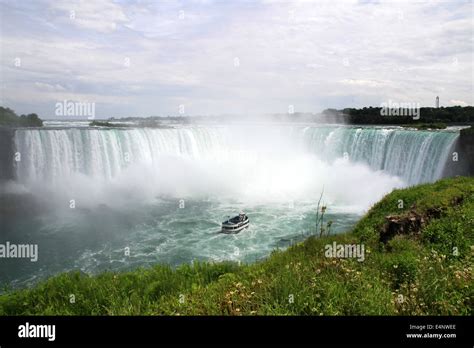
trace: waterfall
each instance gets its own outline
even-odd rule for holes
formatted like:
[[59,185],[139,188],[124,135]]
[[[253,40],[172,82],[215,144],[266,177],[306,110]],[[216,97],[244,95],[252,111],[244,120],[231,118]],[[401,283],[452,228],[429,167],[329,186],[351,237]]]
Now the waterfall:
[[423,131],[405,130],[397,128],[354,128],[344,127],[336,128],[332,127],[322,128],[307,127],[304,131],[304,141],[315,151],[321,152],[326,160],[347,156],[352,161],[365,163],[375,170],[383,170],[390,174],[403,178],[406,183],[410,185],[435,181],[441,177],[450,152],[459,135],[457,132],[443,131],[434,132],[430,131]]
[[[185,126],[170,129],[134,128],[109,128],[21,129],[17,130],[14,139],[15,148],[21,155],[21,161],[16,163],[16,176],[18,181],[41,180],[54,182],[55,179],[67,177],[74,173],[81,173],[91,177],[112,178],[134,163],[146,163],[152,165],[162,156],[176,156],[196,159],[212,157],[216,160],[259,151],[268,152],[288,149],[309,152],[317,155],[323,161],[331,162],[345,157],[351,162],[367,164],[373,170],[380,170],[401,178],[408,184],[415,184],[433,181],[440,178],[451,149],[458,136],[458,132],[442,131],[433,132],[408,130],[396,128],[317,126],[273,126],[269,127],[261,126],[254,132],[239,126]],[[260,139],[272,139],[266,147],[266,142]]]

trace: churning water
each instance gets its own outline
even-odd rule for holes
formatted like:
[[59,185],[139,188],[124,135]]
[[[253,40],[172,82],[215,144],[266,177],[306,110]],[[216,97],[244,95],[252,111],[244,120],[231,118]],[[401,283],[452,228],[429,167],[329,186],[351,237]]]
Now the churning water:
[[[19,285],[63,271],[77,269],[91,273],[107,270],[120,270],[161,263],[176,265],[194,260],[235,260],[250,262],[266,256],[275,248],[283,248],[315,231],[315,211],[319,197],[323,191],[323,203],[328,207],[326,221],[333,220],[332,233],[348,230],[365,210],[393,188],[431,181],[440,178],[449,153],[458,136],[457,132],[444,131],[434,132],[404,130],[399,128],[285,125],[177,126],[171,129],[133,128],[100,128],[72,127],[63,122],[57,129],[17,129],[14,139],[16,149],[22,156],[16,164],[16,179],[10,188],[34,198],[41,208],[34,212],[26,211],[6,226],[5,238],[13,242],[39,243],[39,260],[35,264],[28,261],[11,261],[12,267],[1,270],[1,282]],[[250,216],[251,226],[237,235],[219,234],[221,221],[243,209]],[[130,255],[124,253],[129,247]]]

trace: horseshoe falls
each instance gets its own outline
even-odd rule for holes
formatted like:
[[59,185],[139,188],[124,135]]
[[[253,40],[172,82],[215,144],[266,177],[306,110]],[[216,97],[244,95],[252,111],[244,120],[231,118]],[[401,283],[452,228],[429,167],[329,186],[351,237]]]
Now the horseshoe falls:
[[352,128],[340,127],[335,129],[320,129],[308,128],[303,131],[305,140],[309,147],[317,151],[321,148],[325,159],[336,158],[346,155],[354,161],[368,164],[372,170],[382,170],[392,175],[400,176],[408,185],[417,184],[434,181],[441,178],[443,170],[450,152],[459,134],[452,132],[438,132],[375,128]]
[[[77,128],[54,130],[18,130],[15,139],[16,149],[25,156],[23,161],[18,162],[17,175],[19,181],[26,182],[34,178],[53,182],[76,173],[81,173],[87,176],[105,179],[112,179],[134,164],[147,164],[155,167],[157,176],[160,172],[160,157],[173,156],[197,160],[212,157],[216,160],[228,161],[237,153],[253,156],[263,154],[253,152],[263,149],[258,140],[258,135],[252,134],[244,127],[191,127],[171,129],[83,129]],[[273,129],[271,134],[264,134],[263,139],[270,135],[269,141],[283,141],[285,145],[302,153],[311,153],[327,162],[332,162],[340,158],[346,158],[353,162],[366,164],[373,170],[381,170],[391,175],[399,176],[408,184],[415,184],[433,181],[440,178],[450,150],[458,135],[454,132],[437,132],[374,128],[328,127],[282,127],[282,129]],[[282,150],[279,146],[274,148],[275,155]],[[254,146],[245,146],[249,139]],[[266,152],[271,153],[272,148],[266,148]],[[262,134],[269,131],[262,129]]]
[[[42,129],[17,129],[13,138],[13,149],[20,157],[14,164],[14,177],[6,186],[9,192],[24,197],[27,216],[12,216],[4,224],[3,239],[26,243],[33,235],[39,242],[39,262],[12,263],[12,267],[0,270],[0,284],[23,286],[60,272],[76,269],[92,274],[106,270],[124,270],[166,262],[173,266],[198,260],[253,262],[269,255],[273,249],[284,248],[316,232],[314,224],[318,199],[323,192],[322,203],[327,206],[327,221],[333,220],[332,233],[347,232],[371,205],[393,189],[440,179],[459,134],[456,130],[417,131],[394,127],[359,127],[318,125],[178,125],[173,128],[96,128],[72,126],[63,121],[59,126]],[[221,222],[243,209],[250,218],[250,227],[236,235],[219,234]],[[129,248],[131,255],[124,255],[124,248]]]

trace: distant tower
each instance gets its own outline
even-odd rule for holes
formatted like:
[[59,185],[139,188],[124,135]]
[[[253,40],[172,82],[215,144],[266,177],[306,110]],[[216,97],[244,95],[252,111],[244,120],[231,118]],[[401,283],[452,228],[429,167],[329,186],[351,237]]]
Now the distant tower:
[[437,96],[436,99],[436,108],[439,108],[439,96]]

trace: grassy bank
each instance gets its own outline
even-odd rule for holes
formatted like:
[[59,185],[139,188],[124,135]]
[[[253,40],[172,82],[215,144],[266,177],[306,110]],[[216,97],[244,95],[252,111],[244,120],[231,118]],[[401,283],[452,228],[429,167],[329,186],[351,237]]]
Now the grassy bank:
[[[31,289],[12,291],[0,296],[0,315],[54,314],[65,315],[376,315],[472,315],[474,289],[472,275],[474,216],[474,179],[460,177],[407,189],[393,191],[374,206],[348,234],[309,239],[284,251],[276,251],[264,261],[249,265],[197,263],[193,265],[183,265],[175,270],[162,265],[125,273],[105,273],[95,276],[74,273],[62,274],[39,284]],[[325,256],[325,245],[335,242],[347,244],[364,243],[365,259],[361,263],[354,258],[330,258]]]

